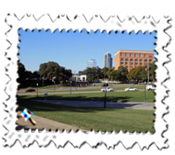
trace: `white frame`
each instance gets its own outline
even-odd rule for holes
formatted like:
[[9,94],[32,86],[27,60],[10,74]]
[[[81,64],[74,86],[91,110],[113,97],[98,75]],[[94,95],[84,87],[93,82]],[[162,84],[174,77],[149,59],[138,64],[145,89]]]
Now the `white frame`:
[[[144,17],[141,21],[137,22],[136,18],[132,17],[133,18],[128,17],[123,21],[121,22],[118,16],[111,16],[106,23],[101,17],[103,16],[96,16],[94,15],[90,21],[86,21],[85,15],[78,15],[76,19],[68,20],[68,15],[60,16],[53,23],[47,14],[42,14],[36,21],[32,13],[29,17],[26,13],[19,21],[18,19],[18,15],[12,14],[6,17],[7,21],[7,25],[12,25],[12,28],[6,34],[6,39],[13,44],[9,49],[7,45],[7,57],[11,58],[11,61],[8,61],[6,74],[10,76],[11,80],[6,85],[6,93],[11,96],[8,100],[3,102],[8,106],[4,108],[4,121],[3,125],[10,131],[4,134],[3,139],[5,139],[4,146],[7,145],[12,146],[17,139],[21,142],[21,146],[28,146],[33,143],[34,139],[38,142],[39,146],[45,146],[52,140],[56,146],[64,146],[68,140],[75,146],[80,147],[85,141],[92,146],[96,146],[100,143],[105,143],[108,148],[113,147],[117,144],[121,142],[126,148],[130,148],[136,143],[138,143],[141,149],[145,148],[149,148],[151,144],[155,143],[158,148],[164,148],[168,147],[167,140],[166,136],[162,137],[162,135],[167,129],[166,127],[167,123],[162,119],[162,115],[168,111],[166,108],[167,106],[160,101],[166,96],[166,90],[169,88],[165,88],[161,83],[166,79],[166,69],[162,65],[165,61],[165,57],[167,57],[167,53],[161,47],[166,46],[169,41],[169,36],[163,30],[171,25],[167,22],[171,17],[162,17],[160,21],[157,24],[152,17]],[[17,32],[19,28],[28,29],[51,29],[52,33],[56,29],[62,30],[63,29],[67,30],[72,29],[81,31],[84,27],[88,31],[92,30],[95,31],[99,28],[101,32],[105,29],[108,33],[112,30],[116,30],[121,31],[126,30],[128,33],[134,30],[136,32],[140,31],[144,32],[148,30],[150,32],[157,31],[157,43],[156,50],[159,54],[155,56],[158,61],[156,64],[158,67],[156,73],[158,81],[156,84],[156,101],[155,105],[156,109],[155,113],[156,115],[156,120],[155,127],[156,131],[153,135],[148,132],[146,134],[140,133],[123,133],[121,130],[119,133],[111,132],[113,133],[90,132],[86,134],[81,131],[75,133],[72,131],[69,133],[65,131],[64,132],[50,133],[46,132],[45,130],[41,132],[36,131],[33,133],[29,130],[26,134],[23,130],[19,132],[15,131],[16,123],[16,107],[17,109],[16,100],[16,90],[18,85],[15,80],[18,78],[17,71],[17,62],[18,58],[17,56],[18,50],[16,47],[18,43],[18,34]],[[164,102],[166,103],[166,99]]]

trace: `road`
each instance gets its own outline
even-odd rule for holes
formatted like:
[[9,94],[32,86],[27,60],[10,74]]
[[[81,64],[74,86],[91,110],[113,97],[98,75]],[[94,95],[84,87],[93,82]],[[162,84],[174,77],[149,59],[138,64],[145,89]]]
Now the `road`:
[[[90,93],[102,93],[104,92],[98,91],[80,91],[82,92],[79,91],[77,92],[71,92],[71,94],[75,94]],[[36,95],[36,92],[34,92],[28,93],[30,92],[26,93],[22,93],[18,92],[17,94],[20,96],[32,95]],[[70,94],[70,92],[49,92],[48,95],[51,94],[49,95],[60,94]],[[113,92],[125,92],[125,90],[116,90]],[[38,93],[38,95],[43,95],[46,93],[40,93],[42,92]],[[144,89],[140,89],[137,91],[144,91]],[[110,93],[112,92],[107,92]]]
[[[154,110],[154,103],[132,102],[108,102],[107,100],[106,105],[107,108],[111,108],[128,109],[135,109],[150,110]],[[44,102],[53,104],[57,104],[70,106],[85,107],[96,107],[101,108],[99,107],[103,108],[104,106],[104,101],[76,101],[60,100],[33,100],[35,101]]]
[[[85,87],[77,87],[77,90],[86,89],[99,88],[104,88],[106,87],[96,86],[89,86]],[[116,86],[114,87],[121,86],[132,85],[134,84],[111,84],[113,85],[109,84],[109,87],[113,87]],[[62,87],[64,88],[59,88],[55,89],[56,91],[63,90],[70,90],[70,86],[69,88],[66,88]],[[38,89],[40,91],[54,91],[54,88],[50,89],[52,88],[48,89]],[[17,92],[23,92],[26,90],[20,90]],[[76,89],[76,87],[72,87],[72,89]],[[38,88],[34,88],[36,89]]]

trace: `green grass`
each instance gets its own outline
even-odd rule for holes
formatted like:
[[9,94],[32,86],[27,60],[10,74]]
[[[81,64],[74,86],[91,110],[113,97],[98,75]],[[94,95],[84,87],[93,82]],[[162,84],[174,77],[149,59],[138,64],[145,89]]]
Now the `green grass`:
[[[115,101],[130,102],[153,102],[155,98],[154,96],[154,92],[152,91],[147,91],[146,94],[146,100],[144,100],[144,91],[135,91],[133,92],[109,92],[108,91],[106,100],[108,101],[112,101],[117,102]],[[49,94],[47,98],[50,100],[81,100],[86,101],[84,100],[91,101],[104,101],[104,99],[105,93],[101,92],[102,93],[91,93],[73,94]],[[26,95],[26,98],[34,98],[37,96],[35,95]],[[43,95],[38,95],[38,99],[43,99]]]
[[[144,89],[144,85],[137,85],[139,86],[135,85],[128,85],[130,86],[126,85],[127,86],[116,86],[118,87],[114,86],[116,87],[111,86],[113,87],[109,86],[109,88],[113,88],[115,90],[123,90],[128,87],[133,87],[139,89]],[[97,88],[93,88],[81,89],[77,88],[77,91],[76,91],[76,87],[72,87],[71,90],[72,92],[88,91],[100,91],[101,89],[105,89],[105,87]],[[58,90],[54,91],[42,91],[42,93],[57,92],[70,92],[70,90]],[[39,90],[38,92],[40,92]],[[22,93],[21,91],[20,93]]]
[[113,130],[117,132],[121,130],[124,132],[128,131],[131,133],[135,131],[137,132],[141,132],[145,133],[145,132],[149,131],[152,133],[156,132],[155,131],[153,127],[153,121],[155,118],[154,114],[153,116],[154,111],[152,110],[141,110],[125,109],[103,108],[91,108],[75,107],[59,105],[58,105],[34,101],[26,99],[29,98],[25,96],[22,96],[18,97],[18,103],[19,105],[18,110],[23,110],[24,108],[28,108],[35,115],[50,119],[56,121],[60,122],[81,128],[86,130],[90,130],[93,129],[96,131],[101,130],[102,132],[109,131],[109,132],[113,131]]
[[[46,86],[42,87],[44,86],[38,86],[38,89],[54,89],[54,85],[50,85]],[[32,89],[37,89],[37,86],[33,87],[20,88],[19,90],[23,90]],[[67,88],[65,87],[69,88],[69,86],[60,86],[65,88]],[[57,89],[56,85],[55,88]]]

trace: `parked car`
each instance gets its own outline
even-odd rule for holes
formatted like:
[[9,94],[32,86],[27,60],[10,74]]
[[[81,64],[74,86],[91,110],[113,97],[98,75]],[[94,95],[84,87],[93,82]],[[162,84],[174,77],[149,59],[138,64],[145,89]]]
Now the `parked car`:
[[156,88],[155,87],[151,85],[147,85],[146,88],[146,90],[149,90],[147,91],[151,90],[155,90]]
[[111,88],[106,87],[108,88],[104,89],[101,89],[101,92],[105,92],[105,91],[109,92],[113,92],[114,90]]
[[129,88],[125,88],[125,91],[138,91],[138,89],[137,88],[127,87]]
[[29,89],[24,92],[35,92],[37,90],[33,89]]
[[104,87],[108,86],[108,83],[104,83],[106,84],[103,84],[100,86]]

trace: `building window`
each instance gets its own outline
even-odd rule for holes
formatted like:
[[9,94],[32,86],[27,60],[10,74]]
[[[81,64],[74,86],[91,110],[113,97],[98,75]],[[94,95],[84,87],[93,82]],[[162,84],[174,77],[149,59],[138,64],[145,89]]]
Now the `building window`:
[[133,68],[133,66],[130,66],[130,68]]
[[133,61],[133,59],[130,59],[130,61]]
[[138,61],[138,59],[135,59],[135,61]]
[[142,59],[140,59],[140,62],[142,62]]
[[124,59],[121,59],[122,62]]
[[123,64],[123,62],[120,63]]
[[149,54],[149,58],[152,58],[152,56],[153,55]]
[[135,66],[136,69],[138,66]]
[[144,54],[144,57],[147,58],[149,56],[146,54]]
[[140,57],[143,57],[143,54],[140,54]]
[[147,65],[147,63],[144,64]]
[[152,62],[151,58],[149,61],[150,62]]
[[128,64],[128,62],[127,62],[124,64]]
[[138,65],[138,63],[135,63],[135,65]]
[[128,68],[128,66],[126,66],[124,67]]
[[147,62],[146,58],[144,61]]
[[138,54],[135,54],[135,57],[138,57]]
[[131,63],[129,64],[133,65],[133,63]]
[[142,65],[142,63],[139,64]]
[[129,57],[129,54],[126,54],[126,57]]
[[131,57],[134,57],[134,54],[130,54]]
[[121,56],[124,56],[124,53],[121,53]]
[[125,59],[125,61],[128,61],[128,59]]

